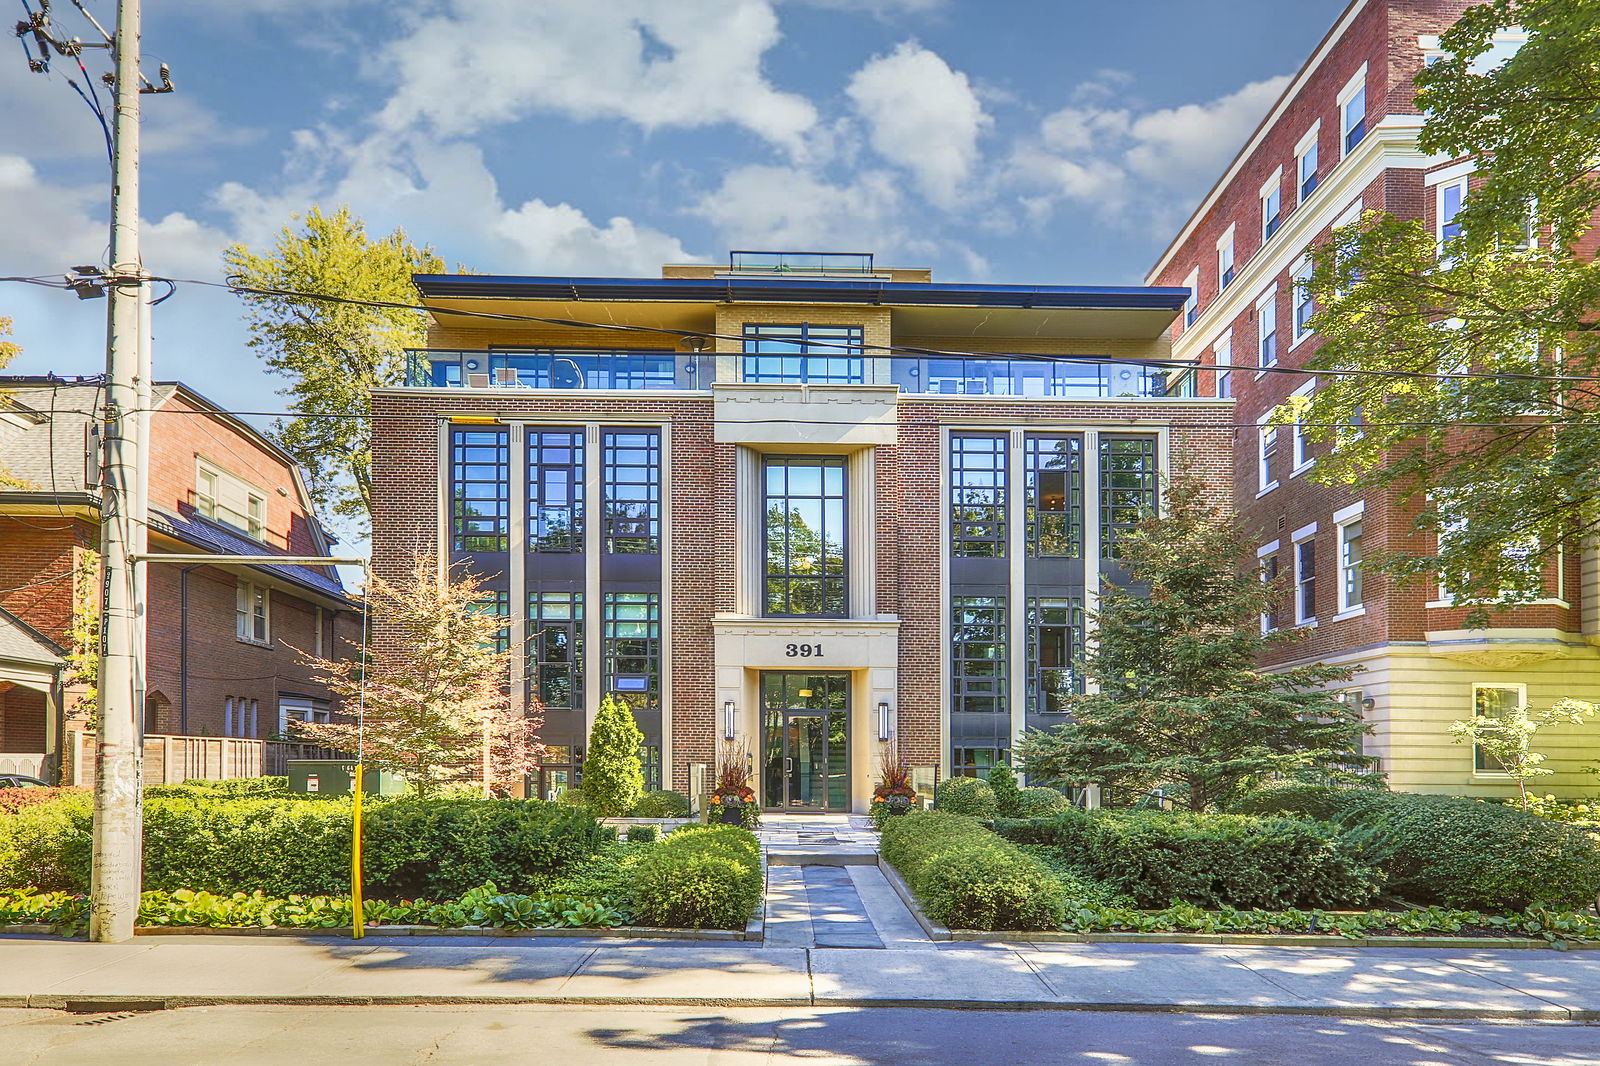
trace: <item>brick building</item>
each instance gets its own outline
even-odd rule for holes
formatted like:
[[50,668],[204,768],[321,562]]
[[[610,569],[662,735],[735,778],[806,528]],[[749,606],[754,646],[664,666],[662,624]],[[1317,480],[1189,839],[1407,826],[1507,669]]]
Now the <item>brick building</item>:
[[[150,551],[194,554],[195,565],[149,564],[146,625],[148,658],[144,726],[149,734],[267,739],[281,734],[289,717],[324,717],[332,707],[331,693],[313,683],[293,648],[332,656],[347,653],[359,637],[358,607],[346,595],[333,568],[286,565],[247,566],[206,563],[207,555],[328,555],[331,541],[314,516],[297,468],[289,456],[249,426],[180,384],[159,382],[154,388],[149,465]],[[100,500],[94,414],[105,398],[99,384],[11,377],[0,413],[0,462],[24,487],[0,490],[0,752],[53,773],[59,770],[67,732],[84,725],[72,692],[64,687],[76,602],[90,586],[73,575],[95,565],[100,537]],[[259,774],[259,766],[230,768]]]
[[[1429,551],[1433,544],[1411,530],[1415,512],[1393,496],[1320,485],[1307,477],[1324,445],[1311,444],[1292,428],[1261,427],[1276,405],[1297,391],[1316,389],[1314,376],[1278,372],[1302,366],[1319,345],[1306,323],[1312,307],[1294,282],[1305,275],[1307,248],[1372,209],[1424,221],[1442,239],[1472,180],[1473,161],[1428,157],[1415,145],[1423,120],[1414,103],[1413,77],[1439,48],[1438,36],[1469,6],[1466,0],[1357,0],[1347,8],[1147,276],[1150,285],[1185,286],[1193,294],[1172,331],[1174,356],[1200,365],[1174,391],[1235,398],[1238,429],[1233,438],[1234,497],[1257,542],[1260,561],[1285,585],[1284,602],[1266,626],[1298,627],[1299,641],[1280,650],[1275,663],[1324,660],[1361,667],[1349,690],[1375,728],[1369,744],[1394,788],[1462,794],[1504,795],[1511,785],[1486,756],[1451,740],[1450,723],[1510,702],[1539,708],[1565,696],[1600,700],[1600,595],[1592,552],[1573,553],[1546,574],[1547,599],[1494,614],[1492,629],[1466,629],[1466,609],[1439,587],[1397,586],[1362,568],[1362,557],[1381,549]],[[1541,746],[1557,776],[1543,779],[1557,793],[1593,790],[1584,768],[1600,755],[1600,737],[1592,727],[1540,732]],[[1508,35],[1489,60],[1518,43]]]
[[[925,784],[947,773],[985,774],[1024,728],[1060,721],[1056,696],[1079,684],[1070,666],[1102,579],[1119,580],[1116,534],[1156,500],[1161,476],[1183,464],[1229,495],[1231,400],[1163,397],[1164,373],[1139,362],[1169,356],[1168,328],[1183,306],[1182,289],[935,284],[928,270],[877,269],[870,256],[734,253],[727,267],[670,266],[659,279],[419,275],[415,282],[432,315],[428,350],[413,352],[407,385],[374,392],[374,569],[393,578],[419,553],[436,553],[487,578],[492,608],[507,615],[517,698],[543,702],[551,754],[538,789],[547,795],[572,782],[599,699],[611,692],[627,698],[645,734],[650,783],[690,790],[727,736],[751,750],[763,805],[772,808],[865,809],[881,747],[892,739]],[[584,323],[688,332],[620,332]]]

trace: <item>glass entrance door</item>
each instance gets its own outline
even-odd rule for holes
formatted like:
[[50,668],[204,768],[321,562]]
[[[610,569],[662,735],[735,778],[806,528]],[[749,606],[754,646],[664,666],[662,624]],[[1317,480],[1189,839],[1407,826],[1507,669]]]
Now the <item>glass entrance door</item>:
[[763,728],[763,761],[762,802],[766,808],[776,810],[847,810],[849,806],[848,750],[849,674],[825,674],[770,672],[762,674]]

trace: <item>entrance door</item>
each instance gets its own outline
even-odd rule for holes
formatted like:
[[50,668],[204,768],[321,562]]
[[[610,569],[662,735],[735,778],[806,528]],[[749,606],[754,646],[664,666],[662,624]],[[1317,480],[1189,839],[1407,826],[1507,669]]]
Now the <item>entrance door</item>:
[[849,674],[766,672],[761,679],[763,711],[763,757],[762,804],[769,810],[848,810],[850,802],[848,767]]

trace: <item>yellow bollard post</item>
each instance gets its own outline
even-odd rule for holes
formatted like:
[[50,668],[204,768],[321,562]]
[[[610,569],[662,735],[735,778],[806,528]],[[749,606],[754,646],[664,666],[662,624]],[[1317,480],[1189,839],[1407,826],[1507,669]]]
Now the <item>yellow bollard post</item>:
[[364,921],[362,887],[362,836],[363,764],[358,761],[355,766],[354,775],[352,864],[352,891],[353,939],[364,938]]

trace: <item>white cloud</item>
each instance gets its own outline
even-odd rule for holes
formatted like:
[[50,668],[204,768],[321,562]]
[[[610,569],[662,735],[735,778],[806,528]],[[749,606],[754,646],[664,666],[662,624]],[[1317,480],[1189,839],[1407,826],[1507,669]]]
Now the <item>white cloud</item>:
[[816,110],[804,97],[774,88],[761,71],[762,57],[781,39],[775,12],[766,0],[607,0],[601,4],[586,0],[447,0],[444,11],[417,19],[406,36],[384,48],[375,66],[398,84],[379,120],[392,131],[424,124],[459,136],[544,111],[581,119],[624,119],[647,129],[735,124],[795,153],[803,152],[803,136],[817,120]]
[[871,145],[882,157],[910,171],[925,196],[940,207],[953,207],[978,157],[978,137],[991,123],[964,73],[953,70],[939,55],[907,41],[888,54],[871,58],[852,78],[846,91],[868,128]]
[[940,10],[948,6],[950,0],[786,0],[792,4],[884,17],[906,14],[915,14]]
[[844,250],[882,250],[904,244],[907,236],[897,219],[904,205],[897,178],[889,171],[873,170],[858,173],[850,184],[833,184],[806,170],[785,166],[749,165],[725,173],[721,185],[690,207],[689,212],[715,225],[730,247],[822,248]]
[[1018,142],[1009,161],[1009,181],[1027,190],[1020,202],[1034,218],[1045,218],[1060,200],[1087,204],[1155,234],[1169,234],[1231,160],[1287,84],[1286,75],[1251,83],[1236,91],[1206,102],[1141,112],[1134,108],[1094,106],[1106,86],[1125,83],[1119,72],[1102,71],[1073,91],[1075,102],[1042,118],[1036,137]]

